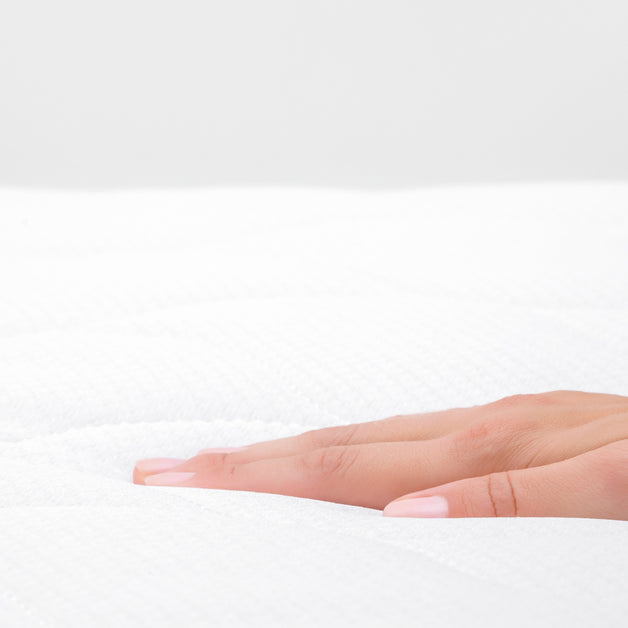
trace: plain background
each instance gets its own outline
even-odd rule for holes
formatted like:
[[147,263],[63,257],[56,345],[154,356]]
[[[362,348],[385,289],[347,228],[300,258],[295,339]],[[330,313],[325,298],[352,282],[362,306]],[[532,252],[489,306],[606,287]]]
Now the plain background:
[[628,3],[624,0],[528,0],[522,3],[499,0],[380,0],[228,0],[106,0],[21,0],[1,2],[0,20],[0,184],[39,186],[121,186],[244,185],[406,186],[426,184],[560,179],[628,179]]

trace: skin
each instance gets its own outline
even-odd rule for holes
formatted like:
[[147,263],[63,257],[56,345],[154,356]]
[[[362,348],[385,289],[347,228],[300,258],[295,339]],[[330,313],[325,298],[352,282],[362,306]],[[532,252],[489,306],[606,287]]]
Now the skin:
[[[286,438],[256,443],[236,451],[201,453],[187,460],[165,459],[141,459],[135,466],[133,479],[136,484],[238,490],[281,494],[384,510],[386,516],[511,517],[571,517],[628,520],[628,396],[563,390],[542,393],[510,396],[488,404],[429,413],[394,416],[382,420],[318,429]],[[415,499],[435,496],[443,499],[419,500]],[[426,512],[419,505],[431,506]]]

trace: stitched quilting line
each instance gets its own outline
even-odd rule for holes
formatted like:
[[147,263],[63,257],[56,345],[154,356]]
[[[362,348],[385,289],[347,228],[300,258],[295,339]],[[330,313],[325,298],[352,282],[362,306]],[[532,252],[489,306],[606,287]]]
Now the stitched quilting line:
[[[319,293],[310,290],[301,292],[288,292],[277,294],[256,294],[239,296],[219,295],[214,297],[210,296],[206,298],[194,298],[184,301],[179,300],[175,305],[163,303],[152,306],[139,307],[131,314],[120,314],[112,318],[114,322],[133,320],[142,316],[184,308],[205,308],[216,303],[229,303],[241,301],[256,301],[260,300],[267,301],[283,299],[300,299],[304,298],[319,299],[330,297],[328,286],[322,286]],[[71,321],[65,324],[61,323],[54,325],[49,325],[32,330],[3,331],[0,324],[0,339],[9,340],[15,337],[28,336],[45,333],[59,333],[88,332],[100,334],[92,329],[94,322],[111,321],[112,317],[109,313],[99,316],[94,314],[93,318],[86,322],[78,323]],[[332,294],[333,297],[342,298],[346,294],[338,288],[338,294]],[[369,297],[367,293],[356,295],[361,298]]]
[[[274,526],[280,524],[286,526],[302,526],[352,539],[358,536],[361,540],[375,543],[381,546],[390,547],[390,546],[419,555],[447,570],[473,580],[480,580],[489,584],[504,587],[510,591],[526,591],[545,592],[544,588],[529,582],[505,585],[496,579],[476,573],[459,565],[445,562],[434,553],[425,548],[407,547],[402,542],[398,542],[393,539],[384,540],[376,536],[377,530],[367,531],[363,530],[351,532],[339,531],[331,525],[322,524],[319,520],[305,519],[289,521],[281,521],[269,516],[263,511],[250,512],[244,509],[232,513],[199,503],[180,494],[179,490],[173,489],[169,498],[193,505],[196,508],[224,518],[238,518],[243,515],[248,519],[259,522],[260,517]],[[554,592],[553,596],[559,596],[564,603],[561,609],[563,613],[574,614],[570,609],[571,600],[563,594]],[[82,506],[48,506],[48,508],[85,508]],[[574,622],[578,619],[574,615]]]
[[[535,312],[541,314],[547,311],[565,309],[604,310],[624,310],[628,309],[620,305],[593,306],[585,303],[564,305],[531,303],[522,302],[514,303],[498,300],[489,302],[485,295],[481,300],[472,295],[438,292],[433,286],[428,296],[416,286],[402,282],[394,276],[389,277],[376,271],[355,266],[347,267],[356,274],[370,277],[380,282],[379,290],[383,289],[395,296],[413,299],[429,299],[450,302],[467,302],[489,308],[502,307]],[[151,306],[139,307],[131,314],[121,314],[113,320],[129,321],[142,316],[184,308],[201,308],[217,303],[229,303],[245,301],[312,298],[313,299],[329,298],[330,294],[327,288],[321,287],[320,294],[310,291],[302,293],[296,292],[289,292],[278,294],[257,294],[236,296],[220,295],[180,300],[175,305],[163,303]],[[91,332],[93,323],[112,319],[109,314],[101,316],[94,315],[88,322],[78,323],[72,321],[65,324],[48,325],[32,330],[22,329],[8,333],[3,331],[0,324],[0,339],[7,340],[18,337],[47,333]],[[366,291],[351,297],[364,299],[369,297],[370,293]],[[346,293],[339,289],[337,294],[331,294],[335,298],[346,298]],[[172,337],[180,337],[173,333]]]
[[[329,526],[322,525],[312,520],[304,520],[287,522],[274,519],[262,511],[249,512],[240,510],[236,513],[231,513],[204,505],[179,494],[172,494],[169,499],[180,501],[192,505],[196,508],[220,517],[230,519],[238,518],[243,515],[248,519],[258,522],[260,517],[275,526],[280,525],[291,527],[296,525],[303,526],[316,530],[326,532],[332,531],[335,536],[339,535],[351,539],[355,538],[356,534],[340,531]],[[383,546],[393,546],[422,556],[444,568],[465,577],[478,579],[481,577],[461,569],[457,566],[442,562],[423,549],[414,547],[409,548],[397,543],[382,539],[370,534],[365,535],[361,532],[357,534],[362,540],[376,543]],[[80,505],[76,506],[44,506],[44,508],[55,509],[82,509],[87,507]],[[490,583],[495,584],[493,580],[481,578]],[[160,507],[149,507],[159,511]],[[17,507],[8,507],[12,509]]]
[[[494,585],[505,586],[494,578],[483,576],[461,566],[442,561],[437,555],[424,548],[408,547],[392,539],[383,540],[376,536],[376,531],[368,532],[361,530],[350,534],[327,525],[321,525],[315,520],[310,519],[288,522],[277,521],[263,512],[257,511],[250,513],[246,510],[231,514],[209,508],[204,505],[188,499],[184,496],[175,496],[183,501],[193,504],[203,510],[209,510],[213,513],[232,518],[243,515],[250,519],[258,520],[260,516],[273,525],[277,524],[306,526],[310,528],[327,532],[331,531],[336,535],[340,534],[344,537],[353,538],[357,535],[363,540],[376,543],[380,545],[391,546],[420,555],[437,564],[458,574]],[[517,584],[506,587],[510,591],[517,590],[522,591],[545,591],[544,587],[533,584]],[[579,617],[574,614],[570,606],[572,601],[564,595],[553,592],[554,596],[560,596],[564,602],[562,610],[565,614],[570,613],[574,618],[574,624]]]
[[[290,526],[298,525],[351,538],[358,536],[363,540],[377,543],[378,545],[391,546],[420,555],[441,567],[468,578],[485,582],[492,585],[505,586],[501,582],[486,576],[471,571],[464,567],[446,562],[424,548],[408,547],[392,539],[383,540],[375,536],[378,531],[368,532],[362,530],[350,533],[338,530],[328,525],[322,525],[317,520],[307,519],[289,522],[278,520],[268,516],[262,511],[257,511],[249,513],[245,510],[240,510],[236,513],[230,513],[226,511],[216,509],[187,498],[183,495],[172,492],[170,499],[181,501],[192,505],[196,508],[224,518],[236,518],[243,515],[249,519],[257,521],[261,517],[274,526],[278,524]],[[509,584],[507,588],[510,591],[522,590],[545,591],[534,583],[527,582],[523,583]],[[559,596],[564,602],[562,612],[571,614],[570,607],[572,600],[560,593],[553,592],[553,596]],[[44,508],[56,509],[60,508],[71,509],[82,509],[86,506],[45,506]],[[159,511],[159,507],[149,507]],[[17,507],[8,507],[12,509]]]

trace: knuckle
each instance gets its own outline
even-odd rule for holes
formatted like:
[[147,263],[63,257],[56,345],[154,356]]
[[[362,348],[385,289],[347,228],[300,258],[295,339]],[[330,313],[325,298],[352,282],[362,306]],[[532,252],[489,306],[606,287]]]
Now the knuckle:
[[516,394],[505,397],[491,403],[487,404],[487,406],[504,409],[509,408],[519,408],[523,406],[540,406],[555,405],[564,402],[564,393],[568,391],[559,391],[558,390],[539,393]]
[[303,466],[308,473],[318,476],[327,477],[342,477],[355,464],[358,454],[357,448],[334,446],[313,451],[306,454],[302,457]]
[[382,421],[387,421],[392,422],[407,419],[409,415],[405,415],[400,414],[396,415],[395,415],[382,419]]
[[358,442],[358,435],[360,428],[360,424],[351,424],[321,428],[308,431],[300,435],[301,439],[309,449],[317,449],[326,447],[341,446],[347,446]]
[[451,435],[450,452],[458,462],[471,464],[474,472],[489,472],[511,466],[526,466],[521,462],[529,457],[532,444],[535,440],[539,424],[537,418],[524,416],[516,417],[503,415],[499,416],[485,417],[473,422],[462,430]]
[[459,463],[465,463],[474,461],[479,453],[484,450],[491,428],[488,421],[482,420],[469,425],[465,428],[446,437],[449,442],[449,455]]
[[598,449],[597,466],[601,473],[603,486],[602,487],[605,496],[609,497],[613,501],[617,500],[621,501],[622,506],[628,511],[628,439],[624,439]]
[[511,463],[511,468],[518,468],[527,469],[555,462],[560,459],[560,452],[555,445],[540,437],[521,444],[518,450],[517,460]]
[[225,466],[228,460],[228,453],[221,453],[209,456],[207,455],[197,455],[188,460],[186,464],[190,464],[190,469],[196,470],[200,470],[218,467],[221,468]]
[[615,397],[615,399],[609,400],[613,408],[614,413],[618,408],[619,413],[623,413],[627,414],[626,419],[628,423],[628,397],[620,397],[618,401]]
[[485,443],[503,429],[505,421],[502,417],[497,417],[495,418],[483,418],[477,421],[472,422],[468,427],[464,428],[462,432],[464,439],[471,443],[476,443],[480,444]]
[[322,437],[321,432],[324,430],[318,429],[314,430],[309,430],[298,435],[297,439],[302,443],[305,448],[310,449],[316,449],[322,446]]
[[516,394],[514,395],[510,395],[488,404],[487,405],[494,408],[505,408],[518,407],[522,405],[528,401],[532,395],[528,394]]
[[539,405],[543,405],[548,406],[564,404],[568,400],[573,400],[575,394],[579,394],[577,392],[568,390],[553,390],[535,395],[535,402]]

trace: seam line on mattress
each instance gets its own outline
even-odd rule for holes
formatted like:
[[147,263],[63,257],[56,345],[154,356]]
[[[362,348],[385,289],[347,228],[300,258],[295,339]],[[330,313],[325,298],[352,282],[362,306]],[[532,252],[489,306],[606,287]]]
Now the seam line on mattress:
[[[304,525],[310,528],[326,532],[333,531],[334,534],[350,538],[358,537],[362,540],[414,553],[422,556],[431,562],[435,563],[441,567],[470,579],[483,581],[493,585],[499,585],[512,592],[546,591],[532,584],[532,585],[518,583],[505,585],[496,578],[487,577],[438,559],[428,550],[413,547],[409,548],[392,540],[383,540],[377,537],[375,531],[366,533],[362,531],[350,534],[324,525],[313,524],[312,520],[300,520],[297,525]],[[267,516],[262,512],[256,511],[250,514],[245,511],[240,511],[239,514],[243,514],[249,519],[258,521],[261,515],[264,520],[275,525],[282,522],[278,522]],[[182,501],[193,504],[203,510],[208,510],[216,515],[215,511],[183,496],[176,496]],[[567,612],[569,601],[566,597],[561,596],[563,603],[563,611]],[[227,514],[220,511],[221,516]]]

